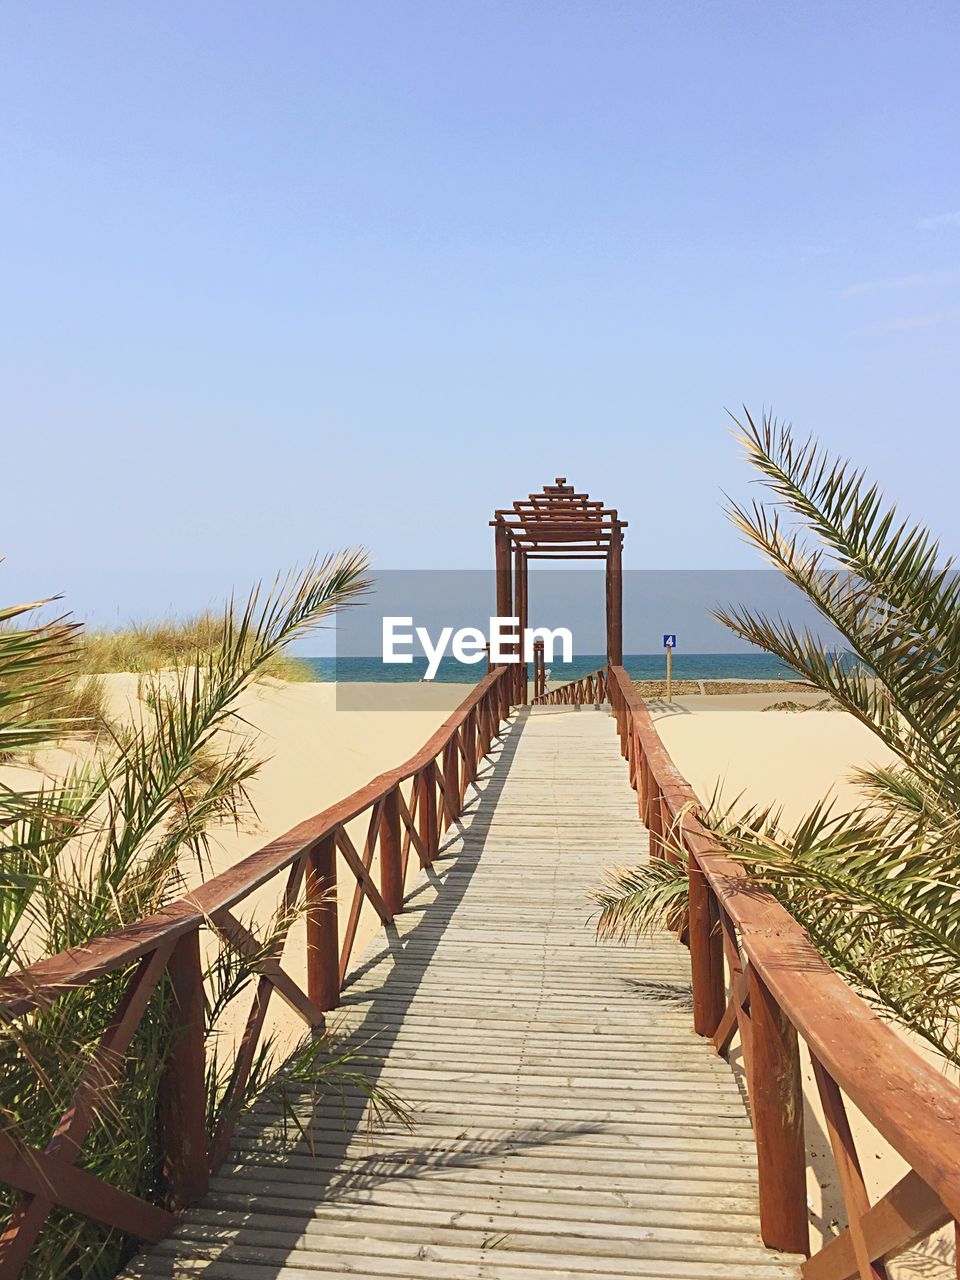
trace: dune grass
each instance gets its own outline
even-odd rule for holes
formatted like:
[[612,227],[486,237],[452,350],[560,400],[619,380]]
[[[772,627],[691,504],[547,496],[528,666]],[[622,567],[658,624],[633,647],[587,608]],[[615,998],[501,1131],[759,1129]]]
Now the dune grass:
[[[180,666],[195,659],[197,655],[211,655],[223,645],[225,623],[223,613],[206,611],[184,619],[168,618],[150,623],[137,623],[122,629],[81,632],[78,641],[79,669],[86,674],[97,675],[118,672],[148,673]],[[265,664],[259,675],[293,682],[313,680],[313,673],[308,663],[281,652]]]
[[[105,732],[114,733],[117,727],[110,721],[105,675],[124,671],[145,675],[182,668],[218,652],[225,642],[227,624],[225,612],[206,611],[191,617],[136,624],[117,630],[88,631],[77,623],[39,623],[39,627],[52,627],[57,646],[45,655],[45,679],[34,680],[34,667],[28,664],[5,672],[6,692],[16,694],[19,717],[26,723],[58,728],[60,737],[97,739]],[[269,678],[287,682],[308,682],[315,678],[309,663],[278,651],[257,669],[255,680]],[[0,626],[7,635],[30,634],[29,614],[18,613],[16,619],[0,618]],[[11,758],[0,742],[0,761]],[[47,744],[57,735],[46,733]]]
[[[33,687],[29,668],[9,678],[21,688],[21,714],[35,722],[59,725],[64,736],[98,738],[110,725],[105,675],[127,671],[143,675],[182,668],[200,657],[209,657],[222,647],[225,633],[224,615],[208,612],[181,620],[168,619],[155,623],[136,624],[122,630],[89,632],[82,628],[65,629],[57,657],[48,663],[48,670],[57,674]],[[314,679],[310,664],[284,653],[277,653],[257,672],[257,679],[271,678],[287,682],[304,682]]]
[[59,620],[29,624],[33,605],[0,612],[0,662],[3,668],[0,696],[0,763],[11,760],[34,748],[53,745],[58,738],[86,736],[97,738],[108,725],[106,691],[103,677],[83,669],[81,662],[81,627]]

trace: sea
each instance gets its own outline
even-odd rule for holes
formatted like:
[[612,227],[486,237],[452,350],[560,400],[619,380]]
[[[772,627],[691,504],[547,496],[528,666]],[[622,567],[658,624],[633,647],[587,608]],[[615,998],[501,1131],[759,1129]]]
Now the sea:
[[[797,673],[779,659],[766,653],[726,654],[691,654],[673,652],[672,677],[678,680],[758,680],[797,679]],[[317,681],[396,683],[420,682],[428,666],[425,658],[414,658],[410,664],[384,664],[380,657],[350,657],[317,657],[301,659],[313,669]],[[570,663],[554,662],[548,669],[551,684],[576,679],[605,665],[604,655],[576,655]],[[469,667],[450,657],[441,660],[434,681],[442,683],[475,684],[486,674],[484,661]],[[623,664],[632,679],[664,679],[666,672],[666,657],[661,654],[625,655]]]

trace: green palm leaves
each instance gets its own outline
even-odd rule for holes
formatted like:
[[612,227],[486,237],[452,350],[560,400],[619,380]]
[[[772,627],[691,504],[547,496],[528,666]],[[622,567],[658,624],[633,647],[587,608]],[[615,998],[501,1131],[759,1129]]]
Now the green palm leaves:
[[[174,668],[145,677],[133,722],[116,730],[92,762],[71,772],[63,783],[33,795],[6,790],[8,820],[3,829],[0,874],[9,888],[21,884],[8,908],[16,918],[0,935],[0,974],[36,957],[86,942],[91,936],[119,927],[157,909],[175,886],[183,852],[204,853],[210,823],[237,814],[246,802],[246,785],[259,767],[246,737],[224,731],[243,728],[236,715],[239,696],[293,639],[308,634],[362,595],[367,586],[365,557],[351,552],[311,563],[301,572],[254,591],[239,611],[231,600],[224,611],[219,645]],[[65,649],[73,637],[71,624],[59,623],[24,633],[0,633],[0,661],[6,639],[21,671],[30,662],[31,682],[13,685],[10,666],[0,669],[0,689],[8,688],[6,704],[0,691],[0,733],[34,747],[64,729],[64,722],[32,717],[34,692],[63,677]]]
[[687,905],[688,887],[685,867],[656,858],[648,864],[632,867],[621,866],[606,872],[604,885],[595,890],[593,896],[600,909],[598,932],[599,936],[624,941],[634,935],[641,935],[659,928],[676,929],[680,925]]
[[870,728],[901,764],[857,771],[864,804],[845,814],[823,801],[788,832],[775,811],[714,815],[715,828],[729,849],[749,865],[804,925],[831,963],[959,1066],[957,1010],[960,1006],[960,597],[960,574],[928,531],[901,518],[860,471],[828,455],[812,439],[798,444],[790,428],[766,416],[758,425],[748,414],[738,428],[748,457],[778,505],[731,506],[730,516],[748,539],[812,601],[858,661],[841,664],[815,636],[746,609],[719,610],[718,617],[745,639],[780,656]]
[[[812,439],[797,441],[791,428],[766,415],[758,424],[748,413],[736,425],[739,437],[769,499],[729,506],[730,517],[746,538],[813,603],[850,653],[843,662],[821,637],[788,621],[736,605],[716,610],[716,616],[744,639],[782,659],[875,733],[899,763],[857,771],[863,803],[846,813],[825,799],[789,829],[776,808],[720,811],[715,802],[709,820],[719,839],[805,926],[817,946],[841,973],[960,1067],[960,574],[929,531],[899,516],[860,469],[829,455]],[[651,909],[659,902],[675,912],[683,869],[638,868],[601,891],[601,928],[650,927]]]
[[737,427],[748,458],[775,499],[775,504],[730,505],[730,518],[769,561],[802,591],[840,635],[858,663],[843,663],[808,631],[797,631],[788,622],[734,607],[716,613],[737,634],[788,662],[879,735],[913,772],[919,773],[938,791],[948,786],[953,804],[960,804],[957,769],[960,762],[960,577],[953,559],[942,560],[938,543],[927,530],[900,518],[859,470],[829,456],[812,439],[798,445],[790,428],[767,416],[758,424],[748,415]]

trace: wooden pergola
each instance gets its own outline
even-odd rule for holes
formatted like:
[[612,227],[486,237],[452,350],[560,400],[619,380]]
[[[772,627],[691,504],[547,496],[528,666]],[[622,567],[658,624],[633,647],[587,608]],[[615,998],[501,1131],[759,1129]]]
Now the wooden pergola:
[[[513,503],[511,508],[497,510],[491,524],[495,531],[497,613],[501,617],[518,617],[521,637],[528,624],[528,564],[530,560],[589,559],[606,561],[606,646],[608,666],[622,664],[622,543],[627,522],[619,519],[617,510],[574,490],[564,477],[556,477],[556,483]],[[516,701],[527,702],[527,683],[522,663],[518,668]]]

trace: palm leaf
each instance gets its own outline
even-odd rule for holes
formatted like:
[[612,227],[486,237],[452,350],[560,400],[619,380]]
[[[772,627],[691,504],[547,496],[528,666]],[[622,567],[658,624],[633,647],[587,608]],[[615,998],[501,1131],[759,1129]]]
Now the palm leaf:
[[677,928],[687,904],[688,882],[685,866],[653,858],[648,864],[615,868],[605,873],[603,886],[593,891],[593,899],[600,907],[597,929],[598,937],[622,940],[645,935],[661,928]]

